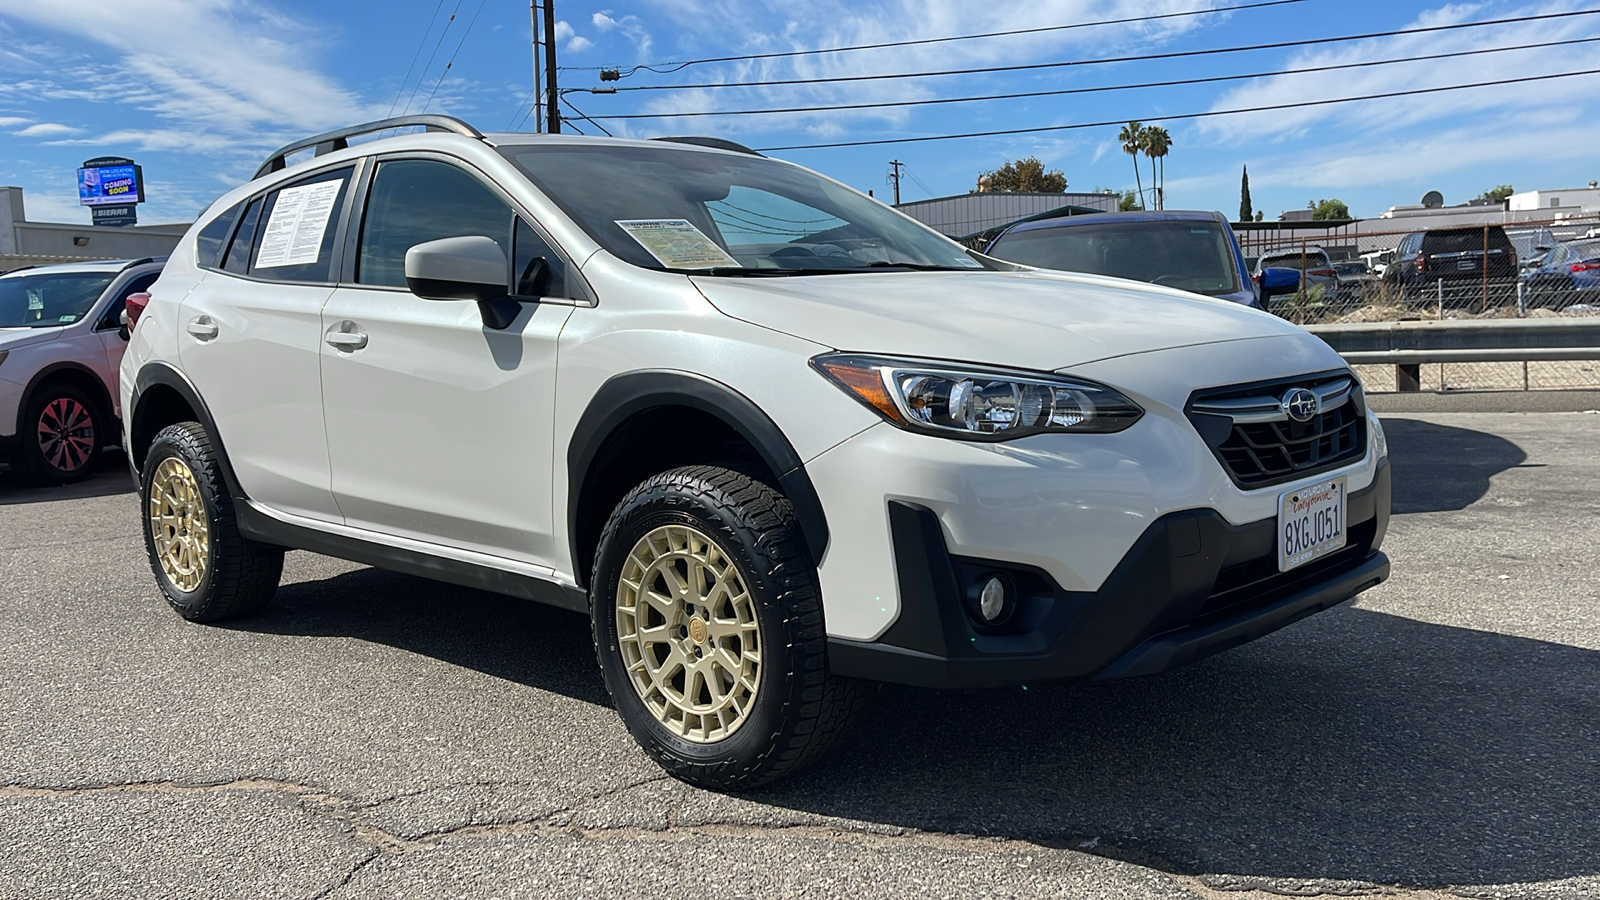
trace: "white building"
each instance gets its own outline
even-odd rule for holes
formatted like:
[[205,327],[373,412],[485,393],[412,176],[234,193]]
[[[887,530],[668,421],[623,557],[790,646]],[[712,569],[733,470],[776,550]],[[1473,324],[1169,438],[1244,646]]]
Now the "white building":
[[1600,212],[1600,184],[1591,180],[1586,188],[1525,191],[1513,194],[1509,198],[1508,207],[1512,212],[1537,210],[1554,216],[1562,214],[1569,215]]

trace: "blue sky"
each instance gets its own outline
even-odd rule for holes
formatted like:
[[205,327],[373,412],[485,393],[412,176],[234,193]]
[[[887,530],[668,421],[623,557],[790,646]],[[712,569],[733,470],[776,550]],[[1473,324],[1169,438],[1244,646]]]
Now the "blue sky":
[[[283,0],[0,0],[0,183],[24,186],[31,220],[89,221],[77,201],[73,170],[93,155],[127,155],[142,164],[148,186],[141,222],[188,221],[218,194],[248,179],[268,151],[311,133],[386,116],[395,105],[459,115],[486,131],[507,130],[523,120],[531,82],[528,6],[521,0]],[[1600,76],[1591,76],[1288,111],[1165,122],[1175,144],[1167,160],[1167,206],[1238,212],[1240,166],[1249,164],[1254,205],[1271,217],[1319,198],[1341,197],[1357,215],[1372,216],[1436,188],[1453,204],[1503,182],[1521,189],[1574,187],[1600,177]],[[557,0],[562,66],[616,66],[937,37],[1236,5],[1241,0],[1040,0],[982,3],[965,0],[743,0],[649,0],[588,4]],[[1245,81],[1004,101],[862,111],[605,122],[618,135],[713,134],[764,147],[1143,118],[1600,68],[1598,43],[1311,74],[1275,74]],[[667,76],[642,71],[618,83],[622,87],[856,75],[1045,62],[1266,43],[1596,7],[1567,2],[1432,3],[1305,0],[1287,6],[1001,38],[750,62],[696,65]],[[1598,15],[1302,48],[1024,72],[813,85],[568,95],[590,115],[829,105],[1046,90],[1238,74],[1598,36]],[[1133,162],[1117,147],[1115,126],[1022,136],[774,153],[884,197],[889,160],[907,163],[903,200],[967,192],[980,172],[1031,154],[1066,173],[1071,190],[1134,187]],[[562,87],[599,86],[596,72],[576,69],[562,72]]]

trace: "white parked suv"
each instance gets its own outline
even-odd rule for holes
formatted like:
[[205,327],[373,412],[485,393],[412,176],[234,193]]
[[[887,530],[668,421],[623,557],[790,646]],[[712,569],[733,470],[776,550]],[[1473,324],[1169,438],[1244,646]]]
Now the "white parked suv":
[[[623,721],[643,747],[676,777],[735,790],[771,781],[814,760],[847,722],[863,679],[948,688],[1131,676],[1161,671],[1247,641],[1349,598],[1388,577],[1389,470],[1383,434],[1350,370],[1323,341],[1263,312],[1143,283],[1026,268],[977,255],[874,200],[808,170],[708,138],[646,141],[478,132],[459,120],[430,115],[322,134],[275,153],[253,181],[218,200],[184,237],[136,324],[122,371],[128,454],[140,477],[146,542],[159,588],[182,616],[208,622],[258,610],[276,590],[284,548],[300,548],[561,606],[590,616],[601,671]],[[350,136],[419,123],[431,130],[345,146]]]
[[161,271],[161,261],[150,259],[108,260],[24,268],[0,276],[0,463],[11,462],[23,476],[44,483],[70,483],[92,474],[101,449],[117,444],[117,371],[129,337],[119,320],[128,296],[147,290]]

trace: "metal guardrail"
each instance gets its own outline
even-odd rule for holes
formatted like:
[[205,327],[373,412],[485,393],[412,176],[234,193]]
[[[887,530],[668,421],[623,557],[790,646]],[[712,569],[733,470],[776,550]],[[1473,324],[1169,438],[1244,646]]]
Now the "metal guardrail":
[[1600,316],[1579,319],[1443,320],[1313,325],[1307,329],[1321,338],[1353,365],[1395,364],[1397,391],[1420,390],[1420,365],[1428,363],[1465,363],[1600,360]]

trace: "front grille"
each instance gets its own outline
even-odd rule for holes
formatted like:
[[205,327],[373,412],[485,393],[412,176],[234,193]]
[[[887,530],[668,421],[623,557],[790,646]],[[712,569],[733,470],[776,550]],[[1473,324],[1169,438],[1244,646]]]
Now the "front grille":
[[[1362,457],[1367,439],[1364,402],[1359,385],[1348,372],[1330,372],[1290,379],[1198,391],[1190,399],[1185,412],[1237,486],[1248,489],[1269,486],[1326,471]],[[1321,412],[1305,422],[1294,421],[1280,406],[1283,397],[1297,387],[1308,389],[1319,397]]]

